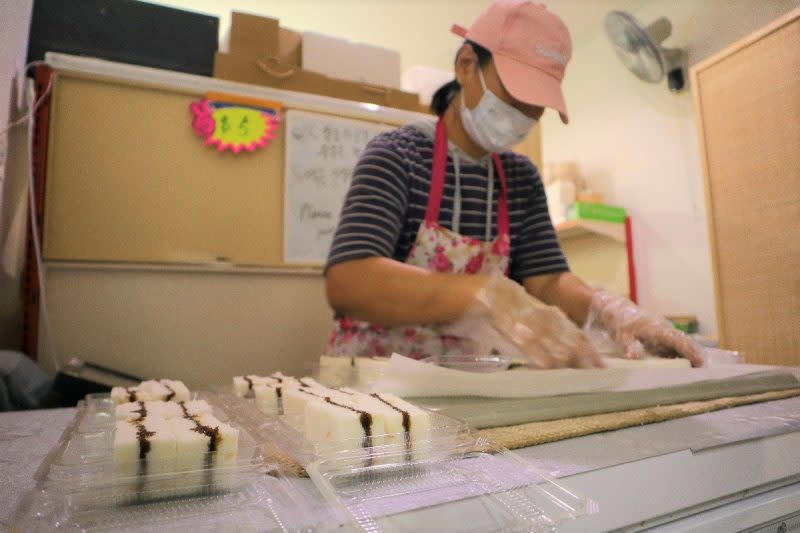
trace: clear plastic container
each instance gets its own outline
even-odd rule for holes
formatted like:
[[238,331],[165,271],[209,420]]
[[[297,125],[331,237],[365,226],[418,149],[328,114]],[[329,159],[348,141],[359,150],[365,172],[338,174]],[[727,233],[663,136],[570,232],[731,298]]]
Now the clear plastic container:
[[587,500],[544,475],[516,455],[483,439],[473,437],[453,445],[432,444],[440,452],[427,457],[409,461],[400,447],[387,447],[375,451],[375,464],[365,465],[361,454],[344,451],[316,460],[307,466],[307,472],[328,501],[346,514],[354,527],[364,531],[419,531],[422,524],[426,530],[441,532],[526,531],[551,531],[560,524],[587,513]]
[[206,496],[154,501],[133,505],[108,506],[99,489],[70,494],[47,488],[38,488],[25,496],[12,517],[10,525],[16,530],[34,533],[54,531],[81,532],[91,531],[144,532],[168,530],[200,532],[234,531],[284,532],[293,531],[317,531],[323,529],[332,516],[331,511],[311,506],[311,502],[275,467],[267,467],[258,475],[253,475],[236,490]]
[[704,347],[701,352],[705,366],[717,366],[731,364],[741,364],[745,362],[741,352],[709,347]]
[[399,450],[403,457],[433,457],[445,454],[460,442],[469,438],[469,428],[465,422],[430,411],[430,429],[426,439],[406,444],[406,435],[401,433],[377,434],[372,436],[374,442],[391,442],[404,443],[398,448],[394,448],[390,445],[374,446],[366,446],[363,437],[336,441],[323,444],[309,441],[304,434],[305,421],[303,416],[283,416],[262,426],[262,431],[268,432],[269,439],[280,455],[289,457],[304,467],[316,460],[343,452],[361,457],[363,463],[375,462],[374,458],[387,458],[386,449]]
[[347,356],[323,355],[314,366],[312,373],[319,382],[329,387],[348,387],[360,390],[366,390],[371,389],[373,384],[380,380],[389,364],[389,358],[376,356],[351,357]]
[[484,356],[472,355],[438,355],[425,358],[420,361],[433,364],[438,366],[465,371],[483,373],[506,371],[511,367],[513,361],[510,357],[499,355],[488,355]]
[[85,501],[94,505],[105,505],[146,502],[152,500],[189,496],[205,496],[232,490],[263,474],[264,457],[263,444],[251,434],[247,427],[232,419],[229,412],[214,401],[214,397],[203,398],[211,405],[214,416],[221,422],[228,424],[239,430],[236,445],[219,452],[207,452],[190,455],[184,454],[146,460],[114,461],[114,444],[116,417],[113,404],[106,395],[90,395],[80,407],[70,431],[45,458],[36,475],[42,486],[54,493],[71,494],[75,502]]

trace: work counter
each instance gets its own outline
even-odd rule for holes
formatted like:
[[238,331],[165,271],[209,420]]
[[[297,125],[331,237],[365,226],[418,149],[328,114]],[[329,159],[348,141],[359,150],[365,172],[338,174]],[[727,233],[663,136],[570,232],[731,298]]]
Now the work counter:
[[[593,531],[623,529],[729,531],[744,530],[779,520],[788,526],[800,520],[800,398],[791,398],[577,438],[521,449],[517,453],[576,492],[589,497],[591,513],[563,525],[558,531]],[[33,477],[43,458],[55,444],[75,413],[74,409],[0,413],[0,466],[0,525],[6,528],[20,497],[35,486]],[[470,506],[468,501],[459,505],[458,520],[469,525],[471,513],[482,513],[480,505]],[[298,486],[307,491],[316,491],[310,480],[299,480]],[[419,523],[419,530],[436,530],[436,524]],[[413,524],[414,512],[405,514],[403,524]]]

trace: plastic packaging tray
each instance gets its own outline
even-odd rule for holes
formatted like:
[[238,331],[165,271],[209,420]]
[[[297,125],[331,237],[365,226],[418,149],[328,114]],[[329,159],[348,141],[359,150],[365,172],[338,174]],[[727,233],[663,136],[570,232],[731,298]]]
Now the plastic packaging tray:
[[[261,430],[268,432],[270,440],[282,454],[292,458],[304,467],[316,460],[344,452],[361,458],[362,463],[367,464],[395,455],[398,462],[410,457],[435,457],[450,453],[451,449],[470,435],[468,426],[465,422],[430,411],[430,433],[427,439],[413,443],[411,447],[387,445],[364,447],[363,438],[349,439],[323,444],[310,442],[303,433],[304,417],[285,415],[265,422]],[[377,440],[390,440],[396,442],[404,442],[405,435],[393,433],[373,436]]]
[[389,357],[358,357],[323,355],[313,367],[312,374],[319,382],[329,387],[349,387],[360,390],[370,389],[374,383],[380,379],[388,366]]
[[506,356],[494,355],[479,356],[475,355],[438,355],[425,358],[420,361],[448,368],[465,371],[484,373],[505,371],[509,369],[512,363],[512,359]]
[[224,412],[230,415],[233,423],[248,428],[256,438],[269,436],[269,429],[276,424],[281,415],[280,410],[264,410],[257,405],[254,398],[242,397],[235,394],[231,385],[217,388],[213,393],[206,393],[214,396],[212,406],[217,406]]
[[354,527],[364,531],[418,531],[422,523],[427,530],[440,532],[527,531],[551,531],[559,524],[587,513],[587,500],[554,481],[514,454],[483,439],[475,438],[458,443],[445,454],[414,461],[396,461],[401,455],[398,450],[385,449],[379,452],[386,457],[373,466],[364,466],[361,456],[347,451],[312,462],[307,468],[309,474],[329,502],[346,513]]
[[44,460],[36,475],[44,488],[63,494],[71,494],[75,502],[82,502],[91,507],[145,501],[183,496],[203,496],[235,489],[263,472],[264,458],[263,447],[247,428],[230,417],[230,413],[215,400],[216,396],[197,396],[212,405],[214,417],[239,429],[236,459],[227,464],[212,466],[214,460],[210,455],[197,461],[197,466],[181,467],[176,459],[153,460],[148,462],[148,469],[152,472],[145,476],[118,474],[113,456],[114,430],[115,420],[114,405],[106,395],[90,395],[80,407],[74,422],[62,439]]
[[281,415],[280,405],[278,408],[269,408],[260,404],[254,395],[243,397],[239,396],[235,393],[232,385],[218,386],[213,392],[216,396],[217,401],[231,409],[229,412],[236,413],[239,409],[244,408],[249,411],[256,410],[266,416],[273,417]]
[[[34,533],[54,531],[80,532],[95,531],[126,532],[143,532],[173,530],[197,533],[225,531],[291,532],[323,530],[332,520],[333,508],[316,506],[275,467],[266,467],[258,476],[252,476],[236,490],[203,497],[191,497],[121,506],[87,505],[92,499],[92,493],[65,494],[46,488],[38,488],[26,495],[12,516],[10,525],[16,530]],[[337,523],[343,520],[340,516]]]

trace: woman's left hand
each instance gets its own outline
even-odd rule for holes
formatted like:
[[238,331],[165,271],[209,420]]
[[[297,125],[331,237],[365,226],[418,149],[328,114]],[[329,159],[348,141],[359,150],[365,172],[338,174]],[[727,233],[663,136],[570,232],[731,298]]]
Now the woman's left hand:
[[585,327],[589,329],[599,327],[606,331],[614,342],[624,351],[626,357],[633,359],[640,359],[647,353],[660,357],[682,357],[688,359],[694,367],[703,366],[703,360],[699,345],[665,319],[644,311],[626,298],[600,291],[594,295],[590,308],[590,314]]

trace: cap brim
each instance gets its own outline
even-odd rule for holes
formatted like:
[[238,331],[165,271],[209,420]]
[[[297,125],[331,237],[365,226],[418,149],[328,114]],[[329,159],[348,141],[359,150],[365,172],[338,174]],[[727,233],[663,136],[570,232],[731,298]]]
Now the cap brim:
[[463,38],[467,38],[466,37],[468,30],[465,28],[457,24],[453,24],[451,27],[451,32]]
[[568,116],[566,104],[564,99],[560,81],[552,76],[541,70],[526,64],[499,54],[494,54],[494,62],[503,85],[514,98],[525,103],[554,109],[559,112],[563,124],[568,124]]

